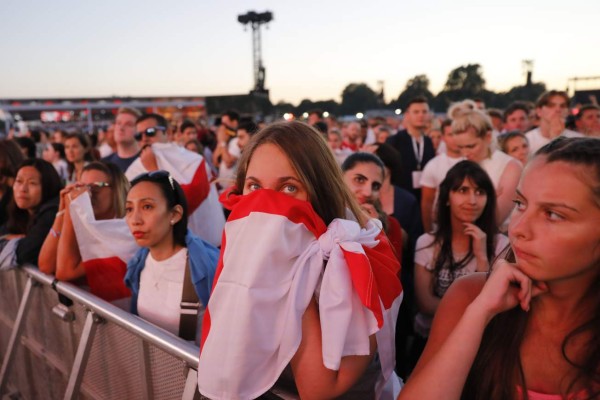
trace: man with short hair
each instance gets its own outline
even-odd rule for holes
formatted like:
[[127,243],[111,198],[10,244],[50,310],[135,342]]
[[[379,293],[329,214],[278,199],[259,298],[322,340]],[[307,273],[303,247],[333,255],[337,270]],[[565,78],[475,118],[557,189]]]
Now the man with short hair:
[[169,142],[168,137],[168,122],[163,116],[153,113],[145,114],[139,117],[136,122],[136,130],[135,139],[140,143],[141,149],[139,156],[141,162],[144,168],[148,171],[154,171],[159,169],[156,160],[154,153],[151,146],[154,143],[165,143]]
[[237,143],[238,139],[236,137],[240,116],[236,111],[228,110],[221,115],[221,123],[217,130],[217,146],[213,153],[213,165],[218,166],[218,177],[223,189],[224,189],[234,182],[237,166],[237,162],[241,154],[240,149]]
[[578,131],[584,135],[592,137],[600,137],[600,108],[598,105],[590,104],[586,104],[580,108],[578,113],[575,117],[575,123]]
[[188,206],[189,230],[201,238],[216,246],[220,245],[223,226],[225,220],[215,187],[210,184],[210,169],[203,156],[188,150],[169,140],[168,127],[168,121],[162,116],[158,114],[145,114],[137,119],[135,139],[142,144],[142,149],[138,158],[130,165],[125,174],[130,181],[140,174],[164,169],[180,183],[187,200]]
[[503,115],[504,121],[504,132],[518,131],[524,133],[528,131],[530,127],[529,114],[530,110],[527,104],[519,101],[515,101],[508,106],[505,110]]
[[419,96],[410,100],[404,111],[404,118],[403,122],[405,129],[400,131],[395,135],[388,138],[386,142],[394,147],[400,154],[402,168],[400,178],[400,186],[409,191],[420,201],[421,197],[420,183],[422,170],[435,155],[435,151],[431,139],[424,134],[428,126],[430,116],[428,103],[425,97]]
[[315,109],[308,111],[308,115],[307,122],[308,125],[313,126],[315,123],[323,121],[323,111],[319,109]]
[[565,129],[565,122],[568,112],[568,107],[569,99],[567,93],[563,91],[552,90],[542,94],[536,104],[536,112],[540,120],[539,127],[527,132],[526,136],[529,141],[531,152],[533,154],[542,147],[554,139],[560,136],[571,137],[579,137],[584,136],[577,132]]
[[421,216],[425,232],[432,232],[435,220],[435,206],[438,196],[438,189],[441,183],[445,178],[448,171],[456,164],[463,159],[459,149],[454,140],[454,135],[452,132],[452,120],[446,119],[441,123],[442,140],[445,145],[445,151],[434,157],[424,168],[420,183],[421,185]]
[[241,152],[242,152],[247,145],[251,138],[258,130],[257,124],[250,120],[246,120],[248,121],[243,121],[239,123],[237,131],[237,144]]
[[183,146],[191,140],[198,140],[198,131],[196,125],[191,120],[186,120],[182,122],[179,128],[178,134],[177,141],[179,145]]
[[139,148],[134,136],[136,127],[136,121],[142,114],[134,108],[123,107],[118,110],[115,120],[114,133],[114,140],[116,144],[116,151],[110,155],[102,159],[102,161],[111,162],[118,166],[122,172],[126,172],[129,167],[138,156]]
[[503,128],[503,115],[501,111],[497,109],[493,108],[489,108],[488,110],[487,108],[487,113],[492,123],[493,129],[498,133],[502,132]]
[[342,144],[342,148],[346,148],[352,151],[357,151],[363,144],[361,137],[361,125],[357,121],[353,122],[350,122],[346,127],[344,131],[343,137],[344,139]]

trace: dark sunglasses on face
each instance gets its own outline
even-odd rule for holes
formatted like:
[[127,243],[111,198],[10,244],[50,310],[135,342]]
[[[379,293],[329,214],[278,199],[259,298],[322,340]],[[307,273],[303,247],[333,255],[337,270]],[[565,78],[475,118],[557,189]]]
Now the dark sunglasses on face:
[[147,128],[145,131],[137,132],[133,135],[136,141],[141,141],[144,135],[150,138],[156,136],[157,132],[161,131],[162,132],[166,131],[166,128],[162,126],[154,126],[156,127]]

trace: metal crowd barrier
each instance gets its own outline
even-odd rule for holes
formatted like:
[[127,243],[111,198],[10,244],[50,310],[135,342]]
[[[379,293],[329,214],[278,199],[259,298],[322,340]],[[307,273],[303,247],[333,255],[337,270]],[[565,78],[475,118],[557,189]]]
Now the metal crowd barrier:
[[[0,373],[0,398],[5,399],[126,399],[197,399],[197,371],[199,348],[69,283],[60,282],[32,267],[0,272],[0,358],[2,362]],[[264,398],[279,399],[276,395],[269,393]]]

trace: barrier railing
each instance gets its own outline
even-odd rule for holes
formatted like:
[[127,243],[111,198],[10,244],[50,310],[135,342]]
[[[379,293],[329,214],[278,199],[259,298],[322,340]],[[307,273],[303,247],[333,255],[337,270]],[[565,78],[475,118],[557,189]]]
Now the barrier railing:
[[[0,397],[32,399],[198,399],[197,384],[198,347],[175,336],[69,283],[58,282],[34,268],[26,267],[0,273],[0,357],[3,361],[0,371]],[[269,392],[264,398],[276,399],[281,398]]]

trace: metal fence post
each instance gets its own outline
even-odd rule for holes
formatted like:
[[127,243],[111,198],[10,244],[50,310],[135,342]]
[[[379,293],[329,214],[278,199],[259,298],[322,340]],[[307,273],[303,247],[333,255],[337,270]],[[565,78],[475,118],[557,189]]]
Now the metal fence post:
[[29,277],[26,284],[19,308],[8,345],[7,351],[0,372],[0,393],[3,393],[7,382],[11,364],[16,351],[16,342],[18,337],[19,337],[24,326],[24,322],[28,309],[29,302],[31,298],[31,292],[33,285],[33,279]]
[[87,315],[78,348],[73,365],[65,393],[64,399],[69,400],[76,399],[79,394],[79,390],[93,343],[94,336],[96,332],[98,324],[100,320],[91,310]]

